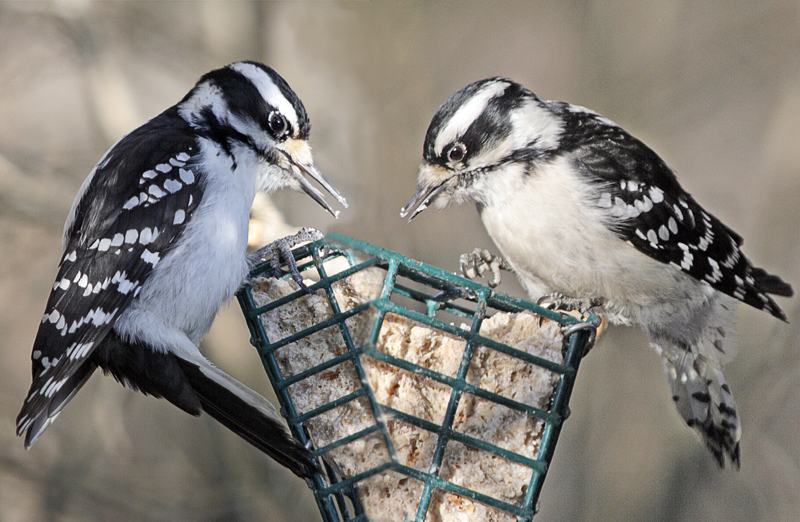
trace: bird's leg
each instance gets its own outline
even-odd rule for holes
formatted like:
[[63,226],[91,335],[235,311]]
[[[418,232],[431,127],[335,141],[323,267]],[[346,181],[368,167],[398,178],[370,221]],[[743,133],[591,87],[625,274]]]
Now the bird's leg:
[[552,310],[573,311],[577,311],[584,315],[592,309],[604,306],[605,300],[601,298],[576,298],[568,297],[558,293],[553,293],[543,296],[537,300],[537,304],[542,307]]
[[297,233],[275,241],[251,253],[247,254],[247,262],[251,266],[270,257],[272,277],[280,277],[283,273],[281,266],[281,260],[285,261],[293,280],[306,292],[311,293],[310,289],[306,286],[300,273],[298,270],[296,261],[290,249],[299,243],[316,241],[324,238],[323,234],[318,230],[308,227],[304,227]]
[[492,272],[492,279],[487,283],[489,287],[494,288],[500,284],[501,280],[501,270],[512,271],[511,267],[504,259],[489,252],[488,250],[477,248],[471,253],[460,255],[460,270],[463,276],[471,280],[482,277],[484,272],[488,270]]

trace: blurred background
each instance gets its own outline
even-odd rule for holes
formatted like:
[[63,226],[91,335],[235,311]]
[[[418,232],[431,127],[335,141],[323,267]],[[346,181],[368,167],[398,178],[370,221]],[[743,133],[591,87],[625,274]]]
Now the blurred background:
[[[412,194],[425,131],[433,113],[448,96],[471,81],[494,75],[513,77],[545,98],[566,100],[593,108],[641,138],[665,158],[698,201],[746,238],[745,250],[754,263],[780,275],[800,290],[800,3],[796,0],[730,0],[637,2],[628,0],[481,2],[123,2],[63,1],[0,2],[0,521],[199,520],[320,521],[306,485],[204,416],[196,420],[164,402],[125,390],[110,378],[94,377],[28,453],[14,433],[14,420],[30,383],[30,350],[59,261],[61,228],[79,185],[107,148],[124,134],[178,101],[204,72],[243,58],[263,61],[278,70],[302,98],[311,117],[315,160],[352,204],[336,222],[303,194],[281,193],[272,199],[281,216],[263,202],[260,212],[275,217],[264,236],[304,225],[345,233],[455,272],[459,253],[492,246],[472,207],[426,212],[409,225],[397,215]],[[660,362],[638,329],[613,328],[583,362],[567,422],[542,494],[539,521],[636,520],[661,521],[791,521],[800,519],[800,300],[780,300],[792,321],[788,326],[750,308],[739,310],[740,353],[726,371],[743,420],[742,469],[722,471],[673,409]],[[236,302],[221,313],[203,347],[211,359],[255,389],[270,394]],[[521,295],[519,286],[508,275],[501,290]]]

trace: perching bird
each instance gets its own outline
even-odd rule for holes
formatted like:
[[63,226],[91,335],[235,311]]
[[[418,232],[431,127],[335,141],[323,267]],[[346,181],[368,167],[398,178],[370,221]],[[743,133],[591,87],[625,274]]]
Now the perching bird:
[[[737,299],[786,321],[784,313],[768,294],[792,297],[792,288],[778,277],[752,265],[740,249],[742,238],[701,207],[679,184],[673,172],[656,153],[608,119],[588,109],[562,102],[541,100],[527,88],[507,79],[495,78],[475,82],[450,97],[435,114],[426,134],[417,190],[400,215],[413,217],[429,206],[440,208],[473,200],[485,226],[510,269],[516,273],[530,296],[583,310],[597,306],[615,323],[640,325],[648,334],[652,347],[661,355],[677,409],[690,427],[697,429],[720,465],[724,466],[726,453],[735,466],[739,465],[740,424],[734,400],[720,367],[735,355],[732,337],[733,307]],[[487,261],[478,252],[469,259],[485,268]]]
[[[222,303],[229,301],[243,282],[254,259],[246,256],[249,210],[257,191],[269,192],[286,187],[304,191],[327,210],[336,215],[302,173],[308,174],[345,206],[346,202],[315,166],[307,140],[310,126],[304,105],[282,77],[270,68],[255,62],[239,62],[207,73],[179,103],[123,137],[106,153],[81,186],[65,224],[60,265],[32,350],[33,382],[17,419],[16,434],[25,434],[25,447],[30,447],[98,367],[128,387],[166,400],[194,416],[204,411],[299,476],[307,478],[316,465],[311,453],[293,438],[272,404],[216,367],[198,350],[197,343],[206,335]],[[279,242],[258,254],[286,252],[287,244]]]

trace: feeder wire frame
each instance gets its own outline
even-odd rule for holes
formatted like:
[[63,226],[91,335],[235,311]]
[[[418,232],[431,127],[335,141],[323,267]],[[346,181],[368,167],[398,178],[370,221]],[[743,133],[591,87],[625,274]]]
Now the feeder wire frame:
[[[530,522],[538,510],[538,499],[564,421],[569,413],[568,404],[581,358],[591,347],[601,318],[592,314],[584,321],[540,307],[533,303],[497,292],[478,283],[370,244],[331,232],[327,238],[293,249],[299,271],[316,269],[320,281],[308,286],[311,291],[324,290],[333,313],[332,317],[273,343],[267,337],[259,316],[306,294],[302,289],[260,307],[254,302],[250,285],[244,285],[237,295],[255,346],[294,437],[309,448],[313,446],[303,422],[362,396],[368,400],[376,424],[313,451],[326,473],[316,473],[308,480],[324,522],[368,522],[356,494],[357,483],[389,469],[424,483],[415,518],[406,521],[424,522],[435,489],[456,494],[514,515],[518,522]],[[467,383],[466,378],[474,349],[478,344],[550,370],[560,376],[547,411],[526,405]],[[515,505],[450,482],[438,476],[447,443],[452,440],[531,468],[532,474],[522,505]],[[453,421],[462,393],[468,393],[538,418],[544,423],[540,445],[536,458],[532,459],[453,430]],[[447,376],[378,350],[375,345],[386,313],[397,314],[464,339],[466,343],[456,378]],[[379,404],[370,388],[360,358],[362,354],[450,386],[451,396],[441,425]],[[529,354],[479,335],[480,326],[489,308],[512,313],[528,311],[562,325],[564,359],[561,364]],[[291,385],[346,361],[352,361],[362,386],[355,391],[302,414],[297,412],[288,391]],[[338,326],[347,348],[347,352],[288,378],[282,376],[275,353],[279,348],[333,325]],[[390,456],[389,461],[359,474],[341,480],[322,456],[339,447],[379,431]],[[437,440],[432,461],[427,472],[400,464],[385,422],[387,418],[394,418],[436,434]],[[386,273],[379,298],[342,312],[333,291],[333,283],[372,267],[383,268]],[[356,347],[345,320],[373,306],[375,311],[368,342]],[[435,317],[436,311],[444,311],[471,320],[471,329],[467,331]],[[389,300],[395,294],[425,305],[426,314],[411,310]],[[337,257],[346,258],[349,268],[329,276],[323,264]],[[397,276],[439,291],[431,294],[397,283]],[[271,266],[268,260],[251,269],[250,278],[271,272]],[[454,302],[459,299],[475,303],[475,310]]]

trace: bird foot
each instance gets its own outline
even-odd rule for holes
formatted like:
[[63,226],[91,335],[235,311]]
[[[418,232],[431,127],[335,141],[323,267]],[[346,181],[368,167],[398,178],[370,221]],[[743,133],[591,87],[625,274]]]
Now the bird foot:
[[568,311],[577,311],[584,315],[593,309],[603,307],[605,303],[604,299],[600,298],[587,298],[583,299],[568,297],[558,293],[554,293],[543,296],[537,300],[537,305],[551,310]]
[[247,254],[247,261],[250,267],[266,259],[270,258],[271,273],[270,275],[274,277],[281,277],[284,273],[282,269],[282,261],[284,261],[293,280],[298,284],[300,288],[309,293],[311,292],[304,282],[302,276],[298,270],[297,263],[290,249],[300,243],[316,241],[324,238],[323,234],[314,228],[304,227],[298,233],[275,241],[251,253]]
[[501,270],[511,271],[511,267],[504,259],[489,252],[488,250],[477,248],[471,253],[460,255],[460,270],[462,275],[468,279],[473,280],[484,275],[485,271],[490,271],[492,275],[491,279],[487,283],[489,287],[494,288],[500,284],[501,280]]

